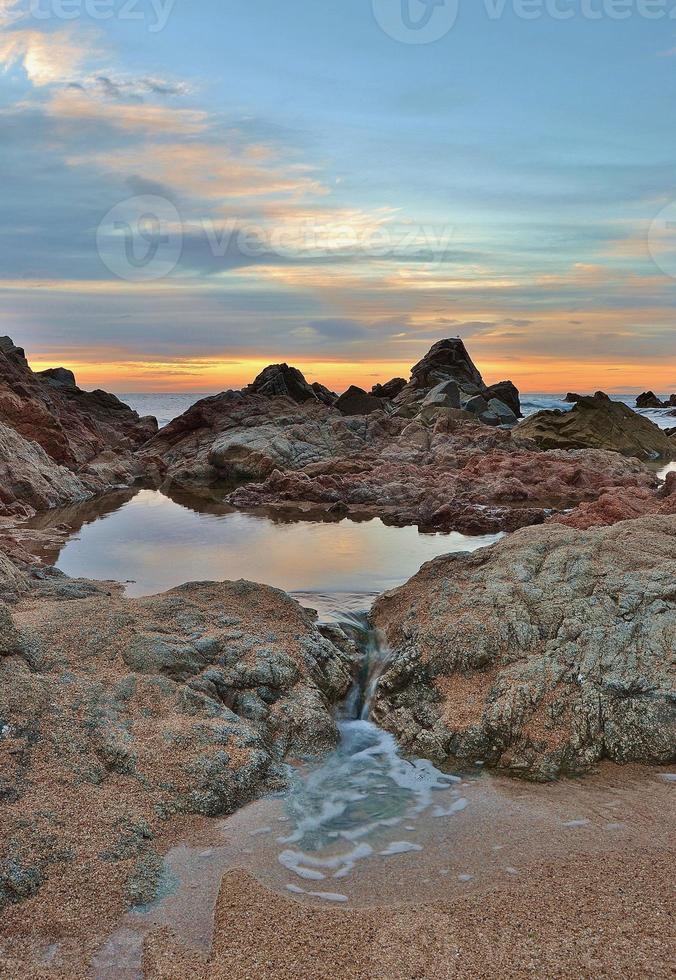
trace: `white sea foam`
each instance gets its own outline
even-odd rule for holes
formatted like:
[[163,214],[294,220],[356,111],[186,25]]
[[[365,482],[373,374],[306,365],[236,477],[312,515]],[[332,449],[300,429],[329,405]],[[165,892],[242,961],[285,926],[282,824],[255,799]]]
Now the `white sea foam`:
[[412,852],[421,851],[423,850],[422,846],[411,842],[403,841],[393,842],[385,849],[379,852],[381,856],[387,857]]

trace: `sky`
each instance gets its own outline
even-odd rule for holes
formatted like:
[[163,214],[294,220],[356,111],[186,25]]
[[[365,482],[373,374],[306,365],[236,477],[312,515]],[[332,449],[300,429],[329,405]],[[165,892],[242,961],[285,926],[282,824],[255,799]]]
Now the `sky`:
[[676,389],[676,0],[0,0],[0,331],[24,346],[35,369],[61,364],[75,369],[80,385],[118,391],[215,391],[248,383],[268,362],[288,361],[336,390],[402,376],[440,338],[461,336],[488,383],[510,377],[524,391]]

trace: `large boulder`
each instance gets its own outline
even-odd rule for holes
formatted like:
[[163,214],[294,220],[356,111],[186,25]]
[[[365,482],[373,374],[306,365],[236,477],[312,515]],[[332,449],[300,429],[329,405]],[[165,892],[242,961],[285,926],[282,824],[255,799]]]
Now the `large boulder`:
[[503,381],[489,386],[486,390],[485,395],[489,400],[496,399],[508,406],[516,419],[522,417],[521,405],[519,392],[515,385],[510,381]]
[[673,453],[673,446],[665,432],[648,419],[636,413],[623,403],[611,401],[607,395],[600,392],[593,396],[579,399],[570,411],[546,410],[531,416],[520,423],[515,431],[515,437],[531,439],[544,449],[600,448],[643,459],[670,458]]
[[312,385],[307,382],[303,374],[296,368],[284,363],[271,365],[265,368],[248,387],[248,391],[254,394],[259,394],[269,397],[275,397],[284,396],[299,404],[308,401],[316,401],[318,396]]
[[455,381],[445,381],[438,384],[426,395],[422,403],[422,410],[429,409],[447,408],[460,409],[461,405],[460,396],[460,389]]
[[468,555],[441,557],[425,566],[406,585],[382,596],[374,606],[372,619],[394,652],[377,686],[372,717],[396,735],[406,750],[446,765],[485,764],[540,781],[585,772],[597,761],[668,763],[676,756],[673,659],[676,648],[676,523],[672,517],[647,517],[585,532],[551,524],[522,530],[487,549]]
[[36,372],[36,377],[56,387],[67,387],[72,388],[77,387],[74,373],[68,369],[61,367],[45,369],[44,371]]
[[348,416],[370,415],[376,412],[383,411],[383,404],[381,399],[373,395],[369,394],[364,390],[357,386],[351,385],[336,401],[335,406],[343,415]]

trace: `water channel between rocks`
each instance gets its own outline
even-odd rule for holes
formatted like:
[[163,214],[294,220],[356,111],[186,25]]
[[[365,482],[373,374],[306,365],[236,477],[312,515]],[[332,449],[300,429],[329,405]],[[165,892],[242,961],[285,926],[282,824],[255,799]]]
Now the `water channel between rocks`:
[[94,965],[98,980],[140,978],[143,936],[149,929],[167,925],[182,942],[205,951],[211,943],[214,909],[224,874],[233,869],[248,869],[263,885],[303,903],[335,908],[445,899],[478,887],[526,876],[536,864],[582,852],[616,852],[638,838],[654,837],[671,783],[665,773],[638,767],[606,767],[590,779],[537,786],[483,773],[480,758],[470,772],[445,773],[424,760],[403,758],[393,738],[369,721],[369,700],[388,654],[368,625],[367,611],[375,595],[408,579],[423,562],[445,552],[473,550],[493,543],[497,536],[420,535],[415,528],[388,527],[380,521],[282,522],[265,515],[245,515],[215,503],[143,491],[101,500],[42,518],[41,528],[67,524],[71,534],[43,556],[70,575],[135,581],[127,586],[129,595],[149,594],[189,580],[248,578],[285,589],[318,611],[321,620],[340,623],[358,643],[364,658],[360,677],[339,711],[340,745],[326,759],[288,766],[288,787],[221,820],[196,819],[193,837],[167,853],[159,897],[152,905],[130,914],[99,952]]

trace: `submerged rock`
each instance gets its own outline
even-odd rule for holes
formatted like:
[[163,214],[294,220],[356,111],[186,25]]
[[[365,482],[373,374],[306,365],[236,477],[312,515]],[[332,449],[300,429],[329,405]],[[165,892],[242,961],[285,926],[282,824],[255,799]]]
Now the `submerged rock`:
[[671,517],[650,517],[583,532],[556,525],[524,529],[489,548],[470,555],[441,557],[428,564],[404,586],[380,597],[371,616],[393,650],[393,658],[379,681],[373,711],[374,720],[394,733],[407,750],[445,764],[485,764],[540,781],[585,772],[597,761],[668,763],[674,759],[674,654],[676,650],[676,522]]
[[611,401],[607,395],[598,392],[595,396],[580,398],[571,411],[547,410],[535,414],[519,424],[514,436],[531,439],[544,449],[600,448],[643,459],[668,458],[673,454],[673,446],[665,432],[648,419],[636,413],[623,403]]

